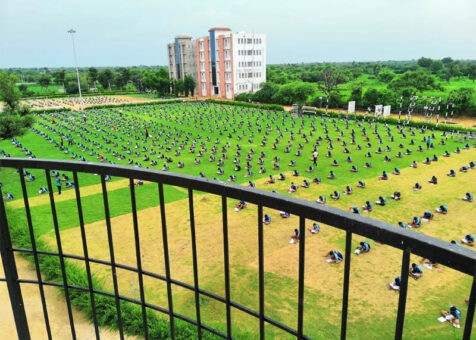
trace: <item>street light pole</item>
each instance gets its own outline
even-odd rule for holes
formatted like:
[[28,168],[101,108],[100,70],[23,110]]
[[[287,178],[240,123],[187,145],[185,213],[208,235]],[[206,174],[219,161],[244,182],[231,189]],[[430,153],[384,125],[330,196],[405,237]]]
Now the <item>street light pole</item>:
[[83,105],[82,104],[82,96],[80,84],[80,80],[78,66],[76,53],[74,39],[74,33],[76,33],[76,31],[72,29],[71,29],[67,31],[71,35],[73,50],[74,57],[76,70],[78,87],[79,92],[80,104],[80,109],[82,110]]

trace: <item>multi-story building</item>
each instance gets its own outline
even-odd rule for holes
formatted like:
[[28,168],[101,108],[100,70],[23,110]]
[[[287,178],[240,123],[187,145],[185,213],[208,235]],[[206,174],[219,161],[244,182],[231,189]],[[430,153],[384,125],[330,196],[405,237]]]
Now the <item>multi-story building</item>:
[[169,75],[170,78],[175,80],[182,79],[187,75],[191,75],[197,80],[197,69],[195,47],[192,37],[188,36],[176,36],[173,43],[169,43],[167,46]]
[[210,28],[208,36],[194,40],[189,36],[176,36],[174,42],[167,45],[169,73],[170,78],[177,79],[183,79],[185,75],[192,75],[195,79],[197,84],[196,91],[200,96],[215,97],[233,99],[235,95],[242,93],[253,93],[260,89],[260,84],[266,81],[266,38],[264,34],[254,34],[242,32],[233,33],[229,28]]
[[198,76],[197,81],[198,92],[200,96],[206,96],[233,99],[235,95],[242,93],[252,93],[260,90],[260,84],[266,81],[266,38],[264,34],[254,34],[242,32],[234,33],[228,28],[211,28],[208,36],[195,40],[196,49],[197,71]]

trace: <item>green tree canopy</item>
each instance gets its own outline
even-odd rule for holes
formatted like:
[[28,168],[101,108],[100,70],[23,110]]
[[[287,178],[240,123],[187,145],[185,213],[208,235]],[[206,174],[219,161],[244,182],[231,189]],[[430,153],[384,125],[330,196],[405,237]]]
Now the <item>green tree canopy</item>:
[[419,66],[426,68],[429,68],[431,65],[433,60],[430,58],[421,57],[417,62]]

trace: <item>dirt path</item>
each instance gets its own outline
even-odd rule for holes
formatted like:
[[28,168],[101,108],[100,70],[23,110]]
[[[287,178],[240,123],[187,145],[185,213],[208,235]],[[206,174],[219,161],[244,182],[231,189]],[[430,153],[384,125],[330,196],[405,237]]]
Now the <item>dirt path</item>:
[[[71,334],[67,309],[64,298],[60,294],[58,289],[53,287],[45,287],[45,295],[52,335],[52,339],[72,339]],[[43,312],[39,292],[37,285],[29,284],[22,284],[22,292],[31,338],[32,340],[47,339],[46,329],[44,323]],[[0,282],[0,327],[2,339],[17,339],[17,334],[8,293],[7,287],[5,282]],[[86,340],[92,340],[96,338],[94,328],[86,314],[74,309],[73,314],[77,339]],[[20,278],[32,279],[36,279],[36,274],[27,260],[16,255],[16,262]],[[119,335],[117,332],[104,329],[100,329],[100,338],[104,340],[114,339],[118,339]],[[0,277],[4,277],[3,269],[0,265]],[[126,339],[139,339],[135,337],[126,337]]]

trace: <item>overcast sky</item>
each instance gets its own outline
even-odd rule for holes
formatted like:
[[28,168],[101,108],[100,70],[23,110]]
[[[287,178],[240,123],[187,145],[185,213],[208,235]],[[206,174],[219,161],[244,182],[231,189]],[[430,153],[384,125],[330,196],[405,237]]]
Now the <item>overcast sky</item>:
[[73,27],[77,32],[75,36],[79,66],[92,66],[166,65],[166,44],[179,34],[185,34],[197,37],[207,35],[209,27],[222,26],[229,27],[234,31],[243,31],[267,34],[267,63],[343,61],[403,60],[416,59],[422,56],[437,58],[448,56],[459,59],[476,59],[476,0],[225,0],[190,0],[184,1],[131,0],[0,0],[0,68],[13,67],[51,67],[72,66],[74,62],[70,37],[65,31]]

